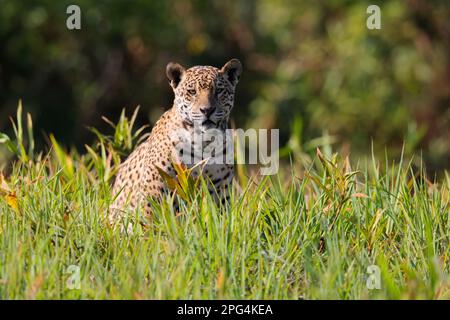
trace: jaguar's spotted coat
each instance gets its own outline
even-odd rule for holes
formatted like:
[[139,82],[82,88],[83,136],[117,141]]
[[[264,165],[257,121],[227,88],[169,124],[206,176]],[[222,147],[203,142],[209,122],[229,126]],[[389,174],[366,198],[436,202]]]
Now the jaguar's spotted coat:
[[[180,145],[190,144],[194,145],[192,137],[196,131],[224,133],[228,125],[230,113],[234,103],[234,94],[242,69],[241,63],[236,59],[232,59],[220,69],[209,66],[196,66],[186,70],[180,65],[176,63],[168,63],[166,73],[175,96],[173,107],[162,115],[155,125],[148,139],[136,148],[121,166],[117,175],[112,192],[116,197],[110,209],[110,219],[114,221],[130,209],[141,207],[148,215],[150,211],[148,199],[152,197],[158,197],[167,190],[164,181],[158,171],[157,167],[162,169],[171,176],[175,177],[175,173],[172,163],[182,163],[189,167],[195,166],[195,162],[185,161]],[[232,182],[234,171],[233,164],[211,164],[207,161],[199,173],[206,175],[211,183],[210,192],[214,192],[214,196],[218,199],[227,194],[227,190]],[[201,148],[205,147],[202,143]]]

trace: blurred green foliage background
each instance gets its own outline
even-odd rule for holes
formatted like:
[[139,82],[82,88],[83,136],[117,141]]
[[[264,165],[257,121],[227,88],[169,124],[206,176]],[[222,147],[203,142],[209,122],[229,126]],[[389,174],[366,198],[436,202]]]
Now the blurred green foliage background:
[[[108,1],[0,0],[0,131],[10,131],[9,117],[15,113],[18,100],[22,97],[25,110],[32,114],[38,131],[36,136],[41,147],[45,145],[47,134],[53,133],[63,144],[80,148],[95,138],[86,126],[108,127],[101,119],[102,114],[115,121],[124,107],[130,112],[141,104],[139,124],[154,123],[162,113],[171,106],[172,93],[165,77],[165,66],[170,61],[177,61],[186,66],[205,64],[221,67],[229,58],[239,58],[244,66],[234,111],[234,119],[236,127],[280,128],[282,154],[305,155],[321,144],[332,143],[334,149],[358,157],[370,156],[372,140],[376,155],[399,156],[404,142],[407,155],[422,154],[429,170],[439,173],[450,167],[450,8],[447,0],[371,1],[281,1],[273,0],[251,1],[196,1],[168,0]],[[82,29],[70,31],[66,27],[66,7],[71,4],[79,4],[82,14]],[[366,26],[367,8],[372,3],[381,7],[382,30],[368,30]]]

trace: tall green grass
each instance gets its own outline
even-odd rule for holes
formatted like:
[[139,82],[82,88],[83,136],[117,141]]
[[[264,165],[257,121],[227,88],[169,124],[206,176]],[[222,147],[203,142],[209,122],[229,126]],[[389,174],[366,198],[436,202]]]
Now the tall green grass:
[[[395,164],[375,159],[359,168],[351,166],[350,161],[337,155],[325,155],[319,150],[310,165],[294,164],[281,170],[276,177],[250,177],[240,192],[233,192],[230,206],[216,206],[207,193],[204,184],[182,200],[179,212],[174,212],[170,196],[153,204],[153,217],[146,220],[139,211],[131,214],[132,232],[122,232],[109,226],[104,216],[111,200],[110,185],[121,159],[137,144],[144,131],[133,129],[134,117],[130,120],[123,114],[117,125],[108,120],[113,127],[113,136],[106,136],[93,129],[98,138],[98,144],[87,146],[85,155],[63,149],[52,135],[49,153],[35,153],[31,116],[22,126],[22,109],[19,105],[13,138],[2,133],[0,140],[16,156],[7,176],[0,179],[0,299],[7,299],[334,299],[450,299],[450,235],[449,200],[450,178],[447,172],[440,182],[430,181],[423,168],[415,169],[404,161]],[[371,264],[380,269],[380,289],[369,289],[366,284]],[[79,286],[73,286],[73,266],[80,271]]]

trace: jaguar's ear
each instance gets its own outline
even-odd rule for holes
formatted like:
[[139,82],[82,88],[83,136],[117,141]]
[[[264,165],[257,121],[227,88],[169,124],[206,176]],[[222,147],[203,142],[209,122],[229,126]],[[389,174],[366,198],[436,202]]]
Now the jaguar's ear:
[[222,68],[221,71],[225,76],[228,81],[234,86],[238,83],[240,76],[242,72],[242,66],[241,62],[237,59],[232,59],[226,63]]
[[177,63],[171,62],[167,65],[166,70],[166,75],[169,80],[170,84],[174,90],[176,88],[182,79],[183,75],[184,75],[185,71],[184,67]]

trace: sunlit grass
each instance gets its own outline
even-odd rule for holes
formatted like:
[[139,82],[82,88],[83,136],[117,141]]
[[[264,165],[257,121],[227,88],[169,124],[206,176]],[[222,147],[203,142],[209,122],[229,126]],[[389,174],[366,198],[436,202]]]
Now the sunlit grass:
[[[25,129],[21,127],[21,109],[15,124],[16,137],[12,138],[2,135],[1,140],[16,157],[10,173],[0,181],[0,299],[35,299],[191,299],[346,299],[411,298],[450,299],[450,232],[449,201],[450,179],[448,173],[440,182],[430,181],[422,169],[414,169],[405,161],[395,164],[374,159],[360,170],[338,155],[327,156],[318,151],[312,164],[307,167],[297,163],[281,170],[279,175],[268,177],[250,177],[240,192],[233,192],[230,206],[216,206],[205,190],[204,184],[198,184],[203,191],[185,187],[179,212],[174,212],[170,196],[160,202],[153,202],[153,217],[146,220],[138,211],[129,216],[133,222],[132,233],[122,232],[108,225],[105,214],[112,197],[109,186],[122,156],[132,150],[142,132],[135,134],[133,122],[122,116],[111,138],[97,132],[98,144],[88,147],[84,155],[62,149],[55,137],[51,137],[51,149],[47,154],[35,152],[32,145],[32,122],[30,116]],[[368,276],[367,267],[375,265],[381,270],[380,289],[369,290],[366,285]],[[70,265],[80,267],[80,289],[70,287]]]

